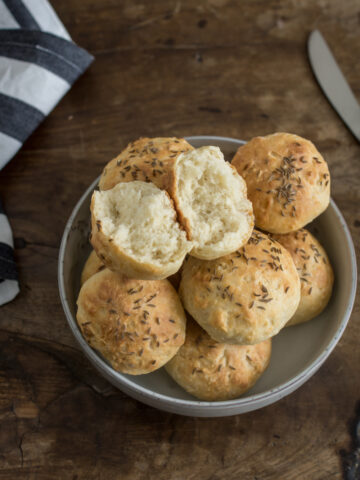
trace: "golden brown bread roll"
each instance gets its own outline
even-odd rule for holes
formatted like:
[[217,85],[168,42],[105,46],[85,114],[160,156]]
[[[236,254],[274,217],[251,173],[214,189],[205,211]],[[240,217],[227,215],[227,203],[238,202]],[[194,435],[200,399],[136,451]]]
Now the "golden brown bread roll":
[[151,372],[161,367],[174,356],[185,340],[186,317],[178,296],[171,284],[166,280],[154,281],[145,281],[130,279],[106,269],[89,277],[81,288],[77,302],[78,307],[77,316],[77,321],[84,337],[88,342],[90,346],[99,351],[115,370],[128,374],[137,375]]
[[286,326],[294,325],[308,321],[320,314],[325,308],[331,296],[334,279],[333,271],[328,257],[324,249],[316,238],[308,230],[302,229],[298,231],[283,235],[271,235],[276,240],[288,250],[293,259],[299,275],[301,283],[301,297],[299,305],[294,315],[289,321]]
[[94,250],[92,250],[83,268],[81,276],[81,286],[89,278],[96,273],[106,268],[105,266],[98,256]]
[[123,274],[129,277],[147,280],[162,279],[174,274],[180,267],[186,255],[192,247],[191,243],[187,241],[186,234],[177,221],[176,212],[166,191],[161,190],[151,183],[135,181],[127,183],[119,183],[110,190],[93,192],[91,204],[91,214],[92,228],[91,243],[100,258],[109,269]]
[[253,205],[256,226],[268,232],[280,234],[298,230],[310,222],[327,208],[330,198],[330,176],[328,167],[326,162],[313,144],[309,141],[299,136],[287,133],[276,133],[268,136],[254,138],[239,148],[233,159],[232,163],[245,180],[248,188],[248,196]]
[[224,156],[218,147],[210,146],[205,146],[181,154],[175,161],[173,169],[173,181],[169,189],[169,193],[175,204],[179,220],[187,232],[189,240],[193,241],[193,247],[189,255],[208,260],[215,259],[232,252],[246,243],[250,236],[254,225],[254,219],[251,202],[247,198],[246,184],[244,180],[230,164],[224,160]]
[[271,339],[254,345],[232,345],[215,342],[194,320],[188,319],[185,343],[171,360],[166,364],[165,369],[173,379],[189,393],[201,400],[210,401],[230,400],[238,397],[253,386],[268,366],[271,354]]
[[181,278],[181,267],[176,273],[168,277],[167,278],[167,279],[172,285],[175,289],[176,290],[178,290],[180,284]]
[[171,178],[173,164],[178,155],[193,148],[185,139],[173,137],[160,137],[156,138],[141,138],[132,142],[115,158],[108,163],[105,167],[99,182],[99,186],[101,190],[107,190],[112,188],[120,182],[130,182],[136,180],[147,182],[152,181],[159,189],[167,189]]
[[258,343],[275,335],[280,331],[294,314],[298,306],[300,298],[300,282],[295,265],[289,252],[278,243],[263,233],[254,230],[249,242],[242,248],[231,254],[212,261],[203,261],[189,256],[183,265],[181,282],[179,291],[184,307],[214,340],[224,343],[241,344],[246,345]]

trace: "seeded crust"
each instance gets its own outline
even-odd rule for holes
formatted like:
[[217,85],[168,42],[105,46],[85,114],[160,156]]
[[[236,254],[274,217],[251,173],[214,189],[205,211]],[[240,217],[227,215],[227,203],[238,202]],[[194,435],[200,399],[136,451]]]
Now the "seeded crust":
[[288,233],[300,229],[309,223],[326,209],[330,200],[330,176],[327,164],[312,142],[296,135],[285,133],[277,133],[267,136],[254,138],[239,148],[232,161],[239,173],[246,181],[248,192],[248,196],[253,205],[256,226],[268,232],[277,233]]
[[330,299],[334,281],[334,274],[328,257],[324,249],[315,237],[308,230],[302,229],[298,231],[283,235],[273,235],[273,238],[286,248],[292,256],[300,278],[301,284],[301,299],[297,310],[286,326],[290,326],[308,321],[320,314],[326,307]]
[[215,341],[226,343],[246,345],[259,343],[277,334],[295,313],[300,299],[300,280],[290,253],[277,242],[263,233],[254,230],[250,239],[246,245],[233,253],[212,261],[202,261],[189,256],[183,265],[182,278],[179,291],[184,307]]
[[256,345],[241,346],[237,345],[230,345],[214,341],[195,321],[188,319],[185,343],[174,357],[166,364],[165,369],[173,379],[189,393],[201,400],[212,401],[230,400],[238,397],[251,388],[263,373],[269,364],[271,353],[271,339],[267,340]]
[[112,366],[115,370],[128,374],[137,375],[151,372],[161,367],[173,357],[184,342],[185,336],[186,317],[178,295],[168,281],[145,281],[129,279],[107,269],[95,274],[86,281],[80,290],[78,301],[77,322],[84,337],[92,348],[96,349]]
[[169,137],[159,138],[141,138],[132,142],[115,158],[108,163],[105,167],[99,182],[99,188],[102,190],[107,190],[112,188],[120,182],[130,182],[136,180],[154,183],[158,188],[168,190],[170,185],[173,181],[173,175],[172,168],[177,157],[182,153],[194,149],[184,138]]
[[94,250],[92,250],[83,268],[81,276],[81,285],[83,285],[91,276],[100,271],[106,268],[105,266]]

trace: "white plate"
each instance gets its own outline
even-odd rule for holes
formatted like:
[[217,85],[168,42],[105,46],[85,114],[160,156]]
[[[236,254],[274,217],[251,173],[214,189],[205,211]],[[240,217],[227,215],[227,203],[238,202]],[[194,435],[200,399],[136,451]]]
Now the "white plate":
[[[317,318],[308,323],[284,329],[274,338],[272,358],[268,369],[252,389],[238,399],[229,401],[213,402],[200,401],[188,394],[171,379],[163,369],[147,375],[131,376],[118,373],[92,349],[88,345],[81,335],[76,322],[76,300],[79,290],[81,270],[90,250],[88,241],[89,227],[89,208],[91,195],[98,182],[97,178],[81,198],[75,207],[65,228],[59,255],[58,277],[60,294],[63,306],[70,328],[85,354],[101,374],[116,387],[136,399],[159,409],[185,415],[204,417],[227,416],[251,411],[273,403],[297,389],[317,371],[335,347],[344,331],[352,310],[356,288],[356,258],[350,233],[343,217],[333,201],[325,212],[311,224],[311,228],[324,246],[329,256],[335,272],[335,283],[332,298],[326,310]],[[186,138],[193,146],[216,145],[220,147],[226,158],[230,159],[242,141],[224,137],[199,136]]]

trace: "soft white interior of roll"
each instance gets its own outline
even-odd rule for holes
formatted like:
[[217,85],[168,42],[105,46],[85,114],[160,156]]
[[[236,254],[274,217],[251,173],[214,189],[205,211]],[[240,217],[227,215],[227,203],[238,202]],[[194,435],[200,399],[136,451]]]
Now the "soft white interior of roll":
[[187,152],[179,156],[176,163],[177,194],[179,199],[179,206],[184,215],[189,221],[195,247],[200,245],[202,247],[216,244],[219,248],[225,244],[248,234],[252,218],[251,214],[252,206],[246,195],[246,183],[238,174],[234,175],[233,170],[229,163],[225,161],[222,153],[218,147],[208,146]]
[[110,190],[94,192],[95,198],[93,212],[96,219],[101,220],[101,226],[104,233],[113,239],[114,243],[131,256],[142,262],[149,262],[161,265],[175,262],[189,250],[191,245],[187,240],[185,232],[181,229],[176,219],[176,214],[171,201],[166,193],[152,184],[138,181],[126,183],[120,183]]

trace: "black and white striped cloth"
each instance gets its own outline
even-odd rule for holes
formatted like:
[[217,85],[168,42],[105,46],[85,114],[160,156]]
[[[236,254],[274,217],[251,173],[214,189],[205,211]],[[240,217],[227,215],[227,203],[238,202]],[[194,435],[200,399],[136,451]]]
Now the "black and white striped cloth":
[[[47,0],[0,0],[0,171],[21,147],[23,143],[62,98],[81,74],[86,70],[93,60],[92,56],[72,42],[68,33]],[[9,223],[0,204],[0,305],[12,300],[17,294],[19,290],[17,274],[13,258],[13,240]]]
[[0,200],[0,305],[1,305],[10,301],[17,295],[19,291],[18,276],[13,254],[13,238],[10,226],[7,218],[4,212]]

